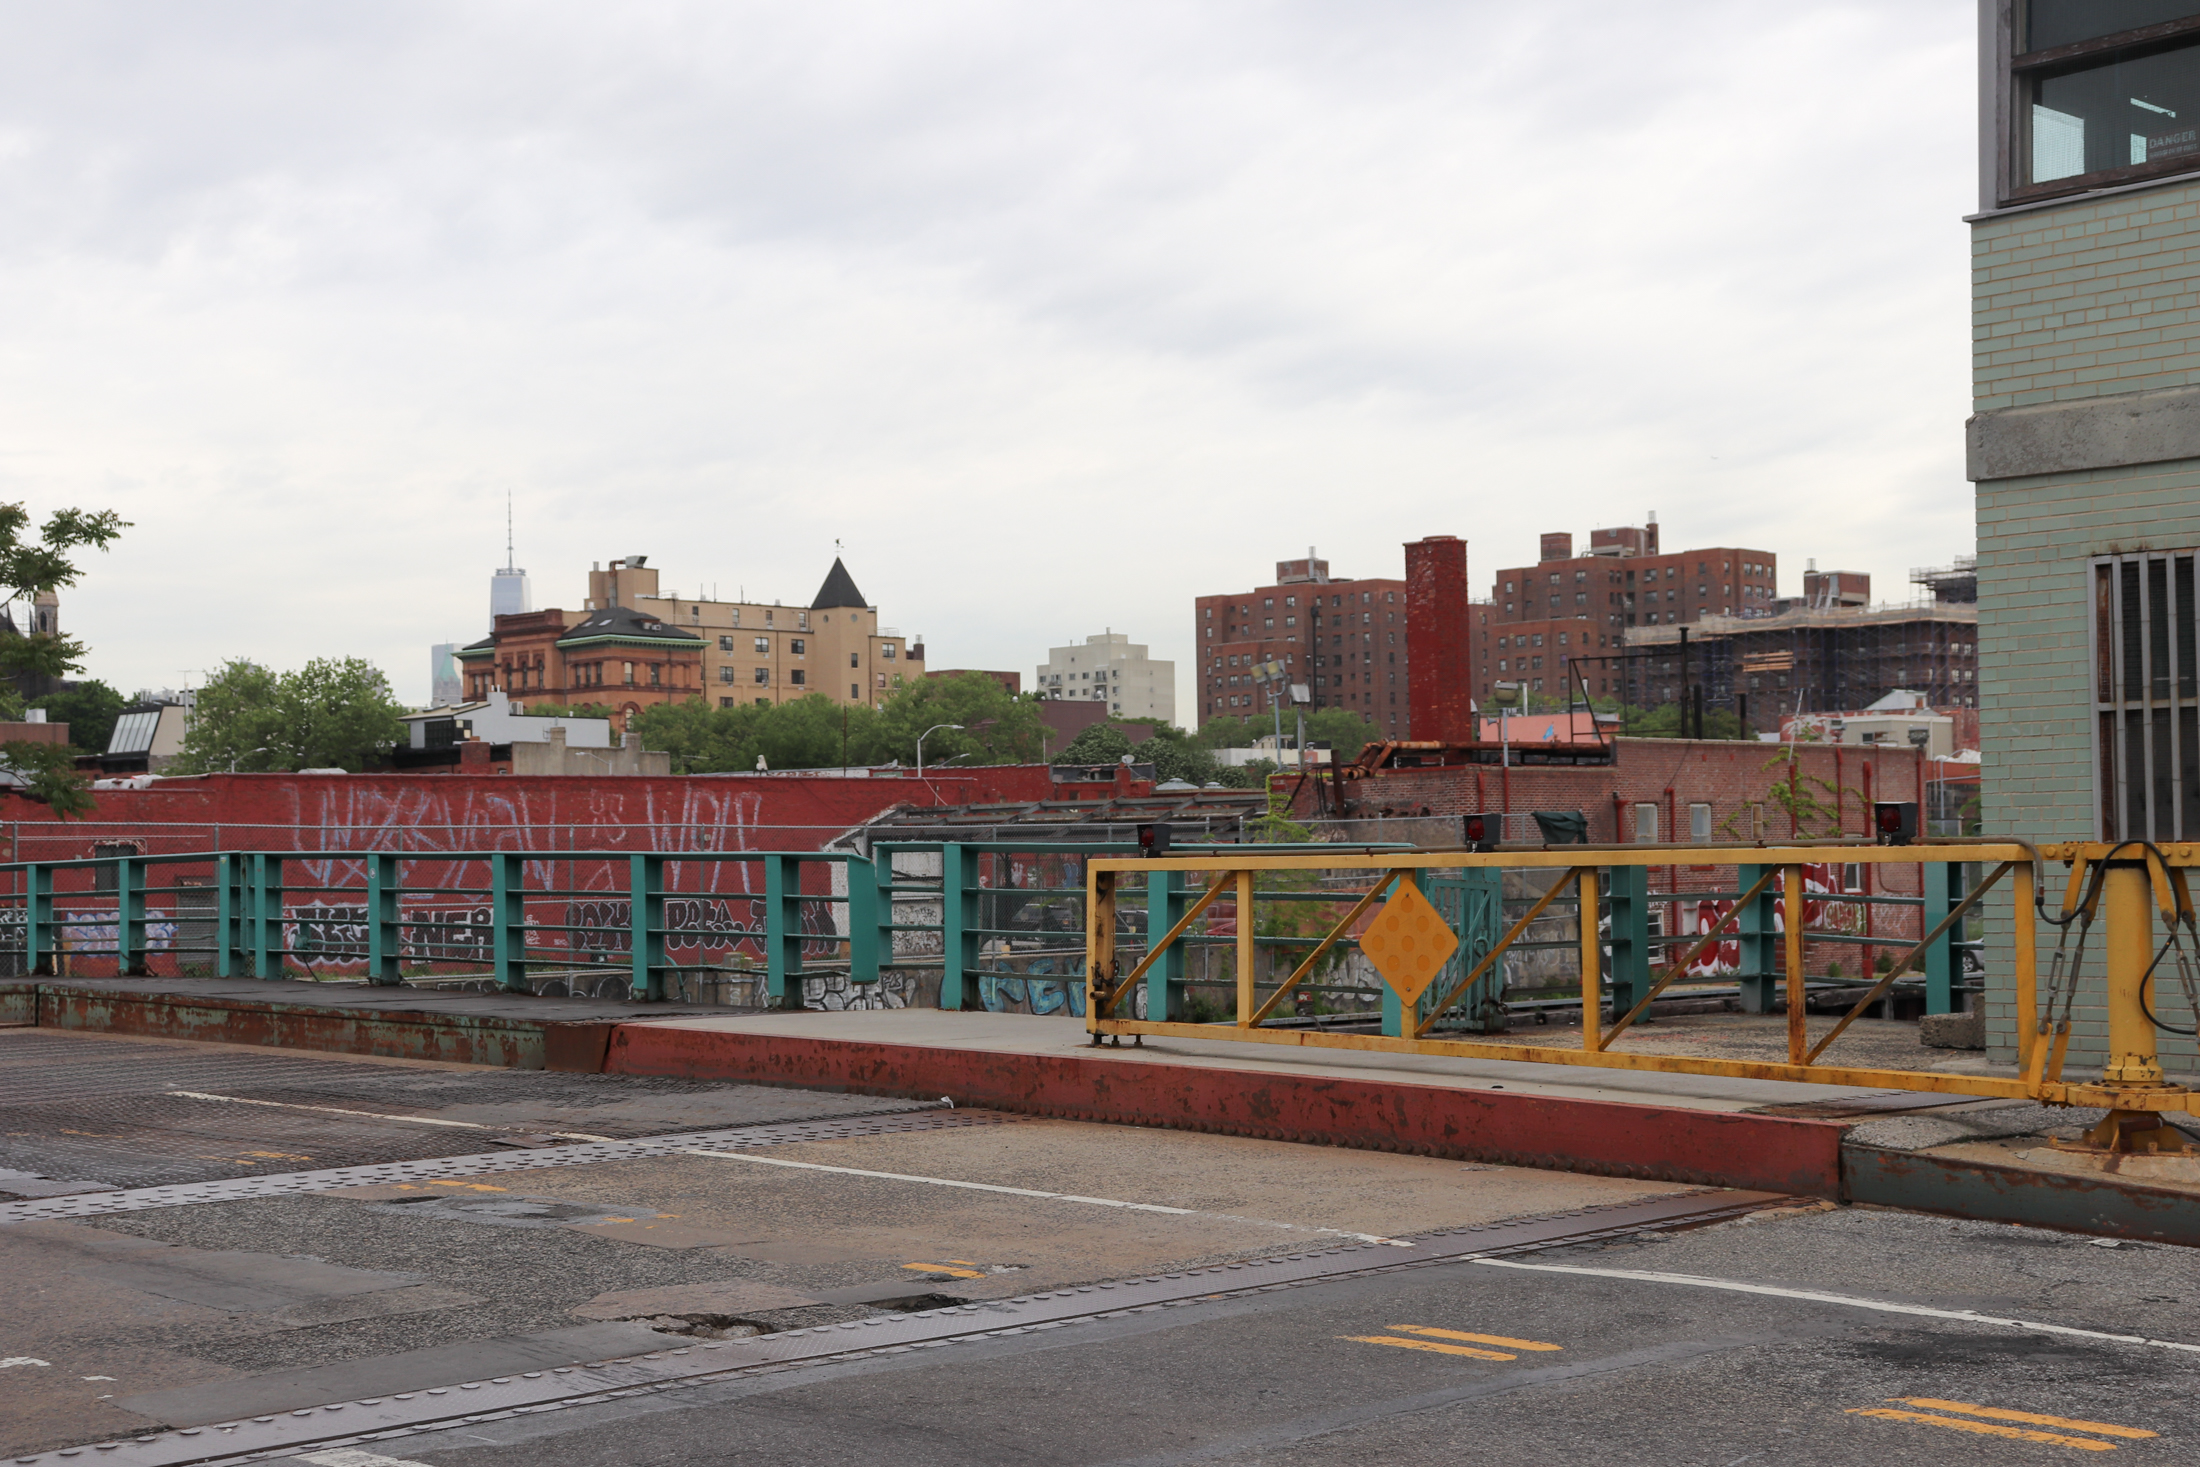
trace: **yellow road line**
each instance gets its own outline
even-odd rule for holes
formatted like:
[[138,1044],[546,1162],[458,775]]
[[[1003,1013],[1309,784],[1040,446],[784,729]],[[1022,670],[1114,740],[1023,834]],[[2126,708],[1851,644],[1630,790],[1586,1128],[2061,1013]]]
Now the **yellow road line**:
[[1507,1361],[1518,1359],[1516,1355],[1458,1345],[1445,1344],[1428,1340],[1399,1338],[1383,1336],[1348,1336],[1342,1338],[1358,1342],[1495,1361]]
[[2065,1446],[2094,1451],[2111,1451],[2117,1449],[2113,1443],[1991,1424],[1984,1422],[1885,1408],[1851,1408],[1846,1414],[1859,1414],[1875,1418],[1931,1425],[1978,1434]]
[[982,1271],[930,1263],[917,1262],[901,1265],[904,1269],[948,1275],[952,1277],[967,1279],[974,1279],[986,1277]]
[[1411,1334],[1454,1340],[1474,1342],[1517,1350],[1532,1351],[1561,1351],[1564,1347],[1556,1344],[1422,1326],[1395,1324],[1386,1328]]
[[2160,1434],[2150,1430],[2079,1419],[2068,1418],[1931,1398],[1891,1398],[1903,1404],[1945,1411],[1959,1412],[1997,1420],[2012,1421],[2034,1425],[2062,1427],[2133,1439],[2154,1438]]

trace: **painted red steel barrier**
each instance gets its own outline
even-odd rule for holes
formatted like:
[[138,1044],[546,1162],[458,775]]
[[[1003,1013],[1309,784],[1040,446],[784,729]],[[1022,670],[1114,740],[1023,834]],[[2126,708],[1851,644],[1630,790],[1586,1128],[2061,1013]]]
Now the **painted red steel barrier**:
[[1682,1109],[1332,1077],[1283,1075],[1100,1057],[1047,1056],[799,1038],[644,1023],[618,1026],[604,1059],[605,1072],[733,1081],[915,1098],[951,1097],[957,1104],[1089,1121],[1191,1130],[1830,1198],[1839,1197],[1841,1124],[1828,1121]]

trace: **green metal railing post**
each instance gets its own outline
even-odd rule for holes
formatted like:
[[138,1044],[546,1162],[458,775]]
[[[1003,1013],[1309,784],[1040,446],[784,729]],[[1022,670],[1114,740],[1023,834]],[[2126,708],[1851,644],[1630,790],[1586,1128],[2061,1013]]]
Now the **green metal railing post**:
[[[1649,939],[1649,906],[1646,867],[1615,866],[1602,872],[1602,885],[1608,894],[1610,918],[1608,942],[1610,952],[1609,989],[1612,1014],[1625,1015],[1648,989],[1654,960]],[[1595,921],[1593,913],[1584,919]]]
[[[1955,986],[1960,960],[1956,945],[1963,922],[1951,924],[1947,932],[1928,947],[1924,956],[1926,1014],[1949,1014],[1958,1010]],[[1939,863],[1921,862],[1924,878],[1924,903],[1920,912],[1921,932],[1930,932],[1961,901],[1966,890],[1965,863],[1955,862]]]
[[250,968],[253,977],[264,980],[284,979],[284,948],[283,857],[275,854],[256,852],[251,855],[249,932]]
[[[1742,1011],[1752,1013],[1771,1013],[1778,1003],[1784,981],[1785,961],[1780,934],[1782,915],[1778,912],[1780,884],[1777,878],[1735,918],[1740,958],[1738,978]],[[1737,867],[1738,892],[1746,891],[1772,868],[1754,864]],[[1786,920],[1801,921],[1801,913],[1786,914]]]
[[509,992],[532,993],[526,967],[526,933],[524,887],[525,856],[511,852],[497,852],[488,857],[491,868],[491,932],[493,975],[499,987]]
[[394,853],[378,852],[365,855],[367,870],[368,982],[380,986],[393,986],[401,983],[400,960],[401,955],[399,859]]
[[663,857],[639,852],[630,856],[630,913],[632,974],[629,995],[637,1001],[662,1001],[664,996],[664,918]]
[[882,970],[895,967],[897,953],[894,928],[896,917],[896,898],[894,890],[898,882],[891,853],[882,853],[877,845],[873,844],[871,861],[876,892],[873,929],[876,934],[877,961]]
[[975,929],[983,925],[978,913],[980,869],[980,852],[960,843],[945,843],[941,846],[942,980],[939,1008],[952,1012],[983,1007],[970,983],[977,968],[982,938]]
[[[1175,1022],[1185,1018],[1185,946],[1180,942],[1168,950],[1147,970],[1146,1016],[1149,1020]],[[1152,952],[1182,918],[1187,904],[1183,874],[1175,871],[1155,871],[1148,875],[1147,932],[1147,951]],[[1130,1017],[1127,1011],[1117,1010],[1122,1017]]]
[[775,853],[764,855],[766,883],[766,917],[767,991],[772,1007],[800,1007],[799,987],[790,995],[789,982],[799,984],[802,962],[801,947],[800,900],[801,864],[798,856]]
[[144,976],[148,973],[143,956],[145,915],[143,885],[145,877],[144,869],[133,857],[119,856],[113,858],[115,897],[116,962],[118,976]]
[[845,872],[847,933],[850,983],[877,983],[880,977],[879,910],[880,906],[876,868],[872,862],[851,857],[839,864]]
[[25,867],[25,937],[27,970],[33,976],[55,976],[54,952],[58,945],[53,938],[53,870],[43,863],[32,863]]
[[220,853],[214,857],[217,911],[213,971],[217,978],[236,978],[244,966],[241,950],[244,946],[246,899],[243,874],[248,858],[240,854]]

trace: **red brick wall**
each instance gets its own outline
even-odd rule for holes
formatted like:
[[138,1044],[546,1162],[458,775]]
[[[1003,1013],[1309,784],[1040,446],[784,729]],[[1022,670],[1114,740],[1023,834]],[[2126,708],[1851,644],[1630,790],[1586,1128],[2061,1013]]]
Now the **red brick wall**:
[[1017,765],[898,777],[853,779],[799,774],[672,777],[390,773],[341,776],[241,774],[153,780],[143,789],[96,790],[94,814],[61,824],[46,805],[12,793],[0,799],[0,860],[83,858],[95,839],[143,839],[148,851],[450,849],[817,850],[844,831],[900,804],[923,806],[1053,799],[1052,771],[1045,765]]

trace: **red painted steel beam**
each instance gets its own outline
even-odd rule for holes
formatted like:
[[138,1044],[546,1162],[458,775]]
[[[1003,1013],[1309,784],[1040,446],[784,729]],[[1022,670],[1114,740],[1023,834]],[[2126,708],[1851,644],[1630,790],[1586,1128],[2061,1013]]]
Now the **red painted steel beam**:
[[1845,1127],[1838,1122],[1618,1103],[1334,1077],[1289,1075],[1094,1057],[1046,1056],[802,1038],[627,1023],[613,1033],[603,1067],[609,1073],[685,1077],[917,1098],[951,1097],[957,1104],[1088,1121],[1201,1131],[1830,1198],[1840,1196],[1840,1143]]

